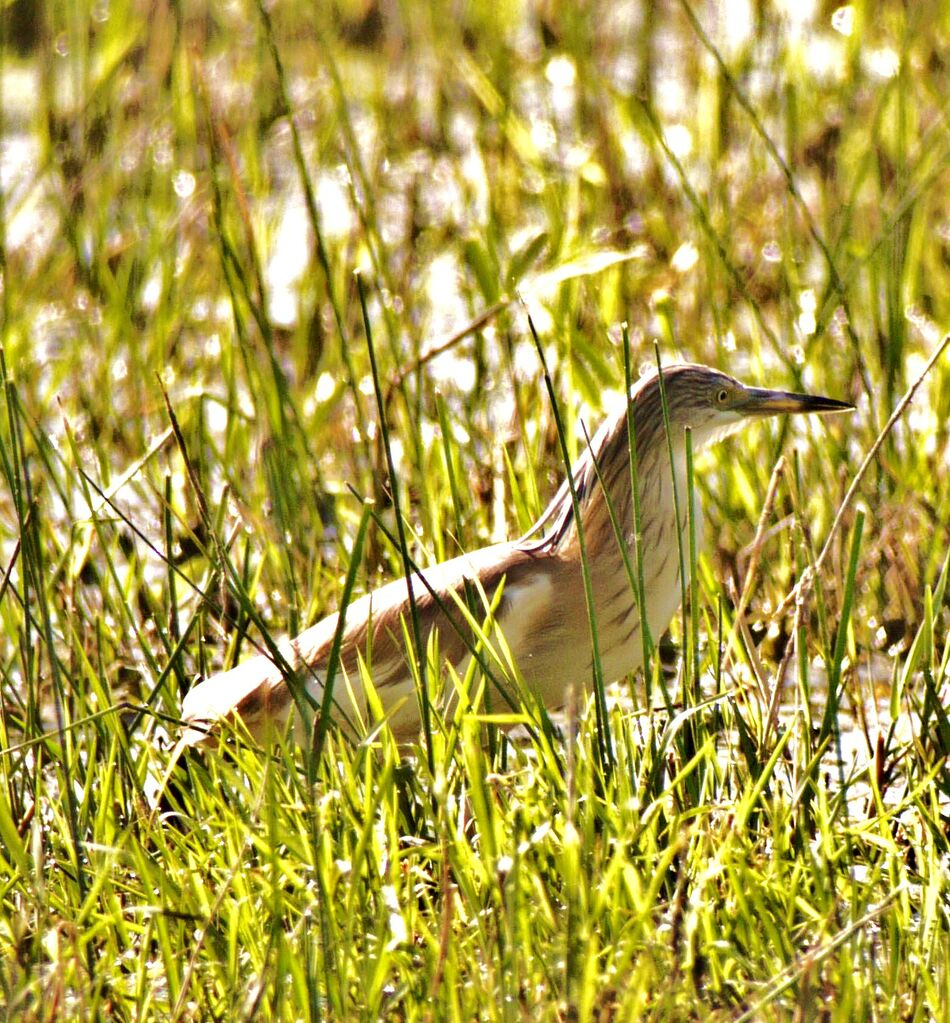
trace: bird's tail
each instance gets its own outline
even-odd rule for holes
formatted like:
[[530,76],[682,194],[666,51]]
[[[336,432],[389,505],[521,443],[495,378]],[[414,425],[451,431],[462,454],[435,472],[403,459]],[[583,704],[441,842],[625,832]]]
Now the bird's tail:
[[181,716],[185,726],[180,740],[185,746],[195,745],[205,741],[225,722],[242,721],[254,739],[262,740],[266,733],[279,728],[286,720],[292,701],[291,693],[279,668],[267,655],[260,655],[246,660],[233,669],[217,674],[193,687],[186,695],[182,705]]

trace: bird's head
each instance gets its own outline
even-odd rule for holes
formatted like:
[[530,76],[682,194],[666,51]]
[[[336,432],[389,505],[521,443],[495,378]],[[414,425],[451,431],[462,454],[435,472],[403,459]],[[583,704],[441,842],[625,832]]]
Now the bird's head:
[[[696,447],[732,433],[749,420],[787,413],[832,413],[852,410],[854,406],[849,403],[826,397],[751,387],[717,370],[697,364],[678,364],[664,367],[662,378],[670,424],[676,437],[686,428],[691,429]],[[662,421],[663,411],[659,374],[652,374],[634,387],[631,397],[635,404],[643,403],[652,406],[650,412]]]
[[[684,430],[691,429],[694,449],[731,433],[751,419],[786,413],[826,413],[852,410],[852,404],[830,398],[749,387],[730,376],[703,365],[683,363],[663,367],[662,379],[656,371],[641,377],[631,388],[629,400],[637,451],[639,480],[642,492],[655,502],[665,501],[660,484],[668,475],[665,404],[678,467],[684,468]],[[570,548],[576,541],[573,500],[575,494],[585,519],[585,533],[596,542],[612,541],[614,528],[599,481],[611,492],[614,508],[629,509],[631,478],[626,410],[618,410],[602,424],[572,469],[574,495],[566,480],[534,527],[517,543],[521,549],[534,551]]]

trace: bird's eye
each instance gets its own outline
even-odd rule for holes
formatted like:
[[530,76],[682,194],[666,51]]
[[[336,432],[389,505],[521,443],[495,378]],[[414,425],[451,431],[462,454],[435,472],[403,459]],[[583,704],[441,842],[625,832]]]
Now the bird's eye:
[[727,389],[723,388],[718,391],[717,396],[717,400],[720,405],[726,404],[729,396]]

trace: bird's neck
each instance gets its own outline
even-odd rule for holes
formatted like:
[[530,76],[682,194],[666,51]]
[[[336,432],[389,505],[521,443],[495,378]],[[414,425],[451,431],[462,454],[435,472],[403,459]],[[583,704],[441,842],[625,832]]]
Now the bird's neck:
[[[690,498],[687,485],[685,433],[674,433],[669,441],[661,422],[658,427],[654,418],[638,414],[634,406],[633,430],[636,437],[636,460],[632,460],[626,416],[622,413],[606,423],[591,441],[589,449],[576,465],[574,475],[586,554],[592,565],[603,564],[608,572],[622,562],[622,548],[633,554],[638,548],[644,551],[644,568],[648,569],[650,556],[670,549],[678,556],[678,539],[674,530],[677,508],[681,533],[685,530]],[[580,544],[576,524],[572,521],[560,544],[562,552],[579,551]],[[639,531],[641,543],[634,542]]]
[[[580,510],[586,560],[590,570],[596,617],[607,661],[606,667],[624,674],[638,661],[641,637],[631,631],[633,622],[641,618],[637,610],[641,583],[650,635],[657,642],[680,603],[683,577],[689,578],[688,518],[691,499],[698,542],[699,538],[698,503],[687,487],[685,435],[673,436],[671,445],[663,431],[652,437],[638,435],[636,466],[632,472],[625,426],[609,437],[598,460],[598,481]],[[564,552],[570,558],[581,558],[580,541],[575,528]],[[634,479],[639,499],[634,501]],[[611,443],[620,446],[621,450],[611,449]]]

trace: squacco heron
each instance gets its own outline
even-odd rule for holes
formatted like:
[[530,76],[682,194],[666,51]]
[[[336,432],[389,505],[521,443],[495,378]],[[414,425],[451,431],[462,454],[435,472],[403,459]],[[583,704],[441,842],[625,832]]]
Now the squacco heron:
[[[414,578],[413,593],[423,643],[437,629],[439,655],[463,672],[473,646],[460,603],[468,579],[484,595],[502,594],[493,617],[527,686],[550,710],[563,706],[569,694],[590,687],[594,661],[575,502],[566,479],[532,529],[522,539],[493,545],[428,568]],[[750,420],[787,413],[828,413],[852,410],[852,404],[830,398],[750,387],[717,370],[694,364],[677,364],[662,368],[666,415],[658,371],[644,376],[631,388],[629,399],[636,452],[646,622],[651,636],[659,639],[681,603],[680,546],[687,525],[686,430],[691,430],[694,449],[729,434]],[[637,596],[624,561],[622,546],[628,547],[628,563],[635,558],[635,510],[626,409],[605,421],[571,470],[589,571],[599,658],[605,683],[621,679],[641,667],[644,647]],[[317,707],[322,704],[326,667],[338,625],[337,613],[278,645],[279,659],[262,653],[193,687],[183,702],[184,744],[201,741],[221,723],[239,719],[259,742],[281,733],[296,703],[291,685],[303,686]],[[345,611],[339,671],[332,690],[336,716],[344,720],[365,719],[366,703],[359,664],[362,657],[396,739],[406,741],[419,736],[420,706],[405,640],[410,613],[409,589],[403,577],[353,601]]]

